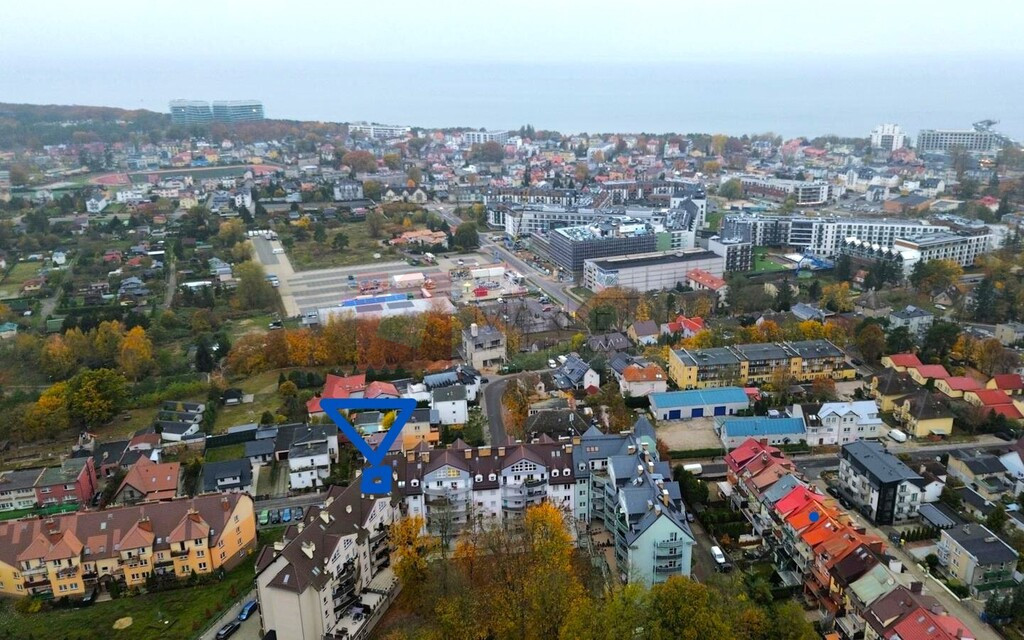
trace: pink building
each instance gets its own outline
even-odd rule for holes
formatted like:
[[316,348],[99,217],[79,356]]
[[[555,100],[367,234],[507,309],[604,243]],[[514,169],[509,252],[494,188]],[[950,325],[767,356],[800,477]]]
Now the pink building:
[[66,459],[60,467],[50,467],[45,469],[36,482],[34,486],[38,505],[42,507],[61,504],[76,503],[83,505],[89,505],[97,491],[97,487],[94,464],[92,457],[82,457]]

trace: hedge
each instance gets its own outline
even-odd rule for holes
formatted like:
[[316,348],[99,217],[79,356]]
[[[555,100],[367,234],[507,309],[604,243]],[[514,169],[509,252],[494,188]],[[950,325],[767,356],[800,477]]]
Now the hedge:
[[670,450],[669,455],[674,460],[709,458],[715,458],[723,456],[723,448],[706,448],[704,449],[682,450]]

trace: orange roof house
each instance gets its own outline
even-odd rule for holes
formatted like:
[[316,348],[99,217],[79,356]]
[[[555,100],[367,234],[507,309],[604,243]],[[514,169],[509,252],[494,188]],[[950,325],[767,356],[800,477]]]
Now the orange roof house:
[[900,354],[894,354],[882,357],[881,362],[885,367],[893,369],[900,372],[904,372],[910,367],[920,367],[922,364],[915,353],[902,353]]
[[128,471],[112,500],[113,504],[130,504],[173,499],[178,493],[180,474],[180,463],[176,462],[164,463],[156,463],[145,457],[141,457]]

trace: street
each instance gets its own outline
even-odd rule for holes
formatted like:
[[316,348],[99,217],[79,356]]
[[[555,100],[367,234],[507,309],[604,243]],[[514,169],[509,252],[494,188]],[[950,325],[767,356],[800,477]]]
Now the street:
[[[256,591],[252,590],[237,602],[226,610],[224,614],[207,630],[196,640],[216,640],[216,632],[230,621],[237,618],[242,606],[248,601],[256,599]],[[261,636],[260,619],[258,611],[241,624],[240,628],[231,636],[232,640],[259,640]]]
[[481,399],[481,407],[488,422],[489,428],[489,443],[493,446],[506,441],[507,435],[501,413],[501,399],[509,380],[515,375],[494,379],[484,387]]

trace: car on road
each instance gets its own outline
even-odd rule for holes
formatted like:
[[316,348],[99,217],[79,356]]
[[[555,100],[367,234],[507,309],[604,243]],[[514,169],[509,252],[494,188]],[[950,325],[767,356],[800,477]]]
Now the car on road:
[[281,519],[282,523],[287,523],[291,521],[292,517],[292,513],[290,508],[287,507],[282,510]]
[[483,377],[480,379],[480,383],[483,384],[487,384],[489,383],[489,379],[487,377]]
[[281,247],[277,247],[272,250],[273,255],[274,254],[284,254],[285,250]]
[[223,640],[233,635],[240,627],[240,624],[236,619],[223,626],[216,634],[215,638],[218,640]]
[[258,521],[261,526],[266,526],[270,521],[270,515],[268,510],[265,509],[260,512]]
[[257,600],[251,600],[243,605],[237,618],[238,621],[244,621],[246,620],[258,611],[259,606]]

